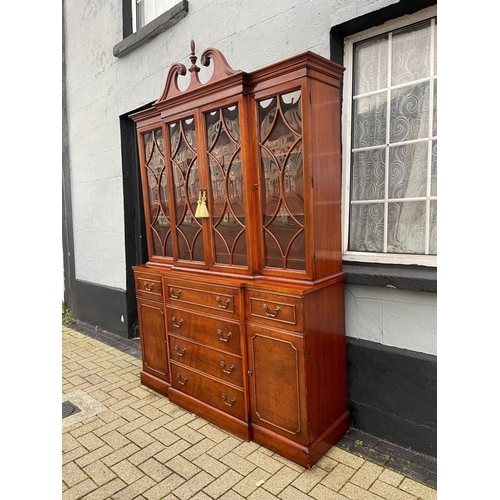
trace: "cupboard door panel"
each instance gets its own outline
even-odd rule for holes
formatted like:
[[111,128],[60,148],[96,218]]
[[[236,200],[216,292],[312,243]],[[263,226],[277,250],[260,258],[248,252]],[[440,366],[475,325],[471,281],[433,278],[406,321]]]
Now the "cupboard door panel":
[[258,328],[250,327],[248,333],[248,349],[250,370],[251,412],[253,423],[266,428],[303,444],[308,443],[304,358],[304,342],[301,336]]
[[168,380],[168,358],[163,304],[141,299],[138,299],[138,317],[141,342],[142,356],[144,370],[163,379]]

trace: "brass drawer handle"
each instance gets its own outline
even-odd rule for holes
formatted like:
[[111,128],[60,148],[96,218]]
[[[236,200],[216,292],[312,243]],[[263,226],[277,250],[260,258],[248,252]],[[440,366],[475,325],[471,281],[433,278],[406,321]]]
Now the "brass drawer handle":
[[227,333],[226,338],[223,338],[223,334],[222,330],[218,329],[217,332],[218,335],[220,340],[224,342],[228,342],[228,340],[232,338],[232,333],[230,332]]
[[227,397],[225,393],[222,393],[221,397],[223,400],[225,405],[232,407],[236,402],[236,398],[234,396],[231,400],[229,404],[226,400],[227,398]]
[[153,290],[154,286],[154,283],[152,283],[144,282],[144,289],[149,292]]
[[182,351],[179,352],[179,346],[177,345],[175,345],[175,348],[177,355],[181,357],[185,355],[183,354],[186,354],[187,350],[185,346],[182,350]]
[[221,304],[221,300],[219,296],[216,297],[216,302],[218,303],[218,307],[223,309],[227,309],[227,308],[231,302],[231,301],[228,297],[225,301],[225,304],[223,305]]
[[188,377],[185,377],[183,381],[181,380],[181,376],[178,372],[177,374],[177,379],[180,385],[184,386],[187,382],[188,381]]
[[183,325],[184,321],[182,318],[181,318],[177,324],[176,319],[174,315],[172,318],[173,326],[177,328],[179,328]]
[[263,304],[263,308],[265,312],[266,316],[271,317],[273,318],[277,316],[277,315],[281,310],[282,309],[278,306],[275,307],[274,313],[267,312],[269,308],[268,308],[267,304]]
[[169,290],[170,297],[174,299],[179,299],[180,296],[182,291],[181,289],[178,289],[176,293],[172,287],[170,287]]
[[230,364],[229,370],[224,369],[226,368],[224,361],[222,361],[221,360],[220,365],[222,369],[222,372],[226,374],[231,374],[235,369],[236,368],[234,364]]

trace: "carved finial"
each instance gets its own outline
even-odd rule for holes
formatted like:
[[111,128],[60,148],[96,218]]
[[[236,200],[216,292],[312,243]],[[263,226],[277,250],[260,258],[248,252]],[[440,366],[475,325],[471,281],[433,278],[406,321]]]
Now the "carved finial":
[[192,72],[196,72],[196,73],[200,71],[200,68],[196,65],[197,57],[195,54],[195,44],[194,40],[191,40],[191,45],[190,43],[191,51],[190,59],[192,64],[188,71]]

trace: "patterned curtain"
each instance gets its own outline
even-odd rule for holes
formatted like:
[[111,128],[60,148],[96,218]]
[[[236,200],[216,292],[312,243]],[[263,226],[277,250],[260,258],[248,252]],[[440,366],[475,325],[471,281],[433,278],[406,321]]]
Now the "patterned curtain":
[[437,186],[437,122],[436,50],[434,24],[428,22],[360,43],[355,46],[353,102],[351,174],[350,250],[370,252],[437,254]]

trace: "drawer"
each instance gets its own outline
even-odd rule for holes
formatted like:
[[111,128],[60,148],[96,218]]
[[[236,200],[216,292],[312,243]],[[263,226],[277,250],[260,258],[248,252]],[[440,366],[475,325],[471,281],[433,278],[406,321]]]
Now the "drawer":
[[245,420],[245,403],[243,390],[223,383],[176,363],[172,362],[172,386],[181,391],[191,396],[231,415],[242,420]]
[[135,273],[135,279],[136,295],[146,297],[153,299],[162,300],[163,297],[162,282],[161,276],[152,274],[142,273]]
[[189,366],[227,382],[243,388],[243,378],[242,359],[233,355],[191,342],[181,337],[169,335],[170,355],[172,360],[185,365]]
[[186,339],[237,355],[241,355],[240,332],[240,328],[238,323],[234,323],[198,314],[185,310],[167,307],[167,330],[174,335],[186,338]]
[[191,281],[172,279],[168,277],[164,277],[164,286],[166,290],[166,301],[171,305],[177,304],[182,307],[201,312],[208,312],[219,315],[222,315],[238,319],[240,298],[239,289]]
[[246,294],[246,320],[252,322],[300,332],[303,328],[302,307],[302,300],[297,297],[293,297],[284,295],[272,294],[266,292],[248,291]]

